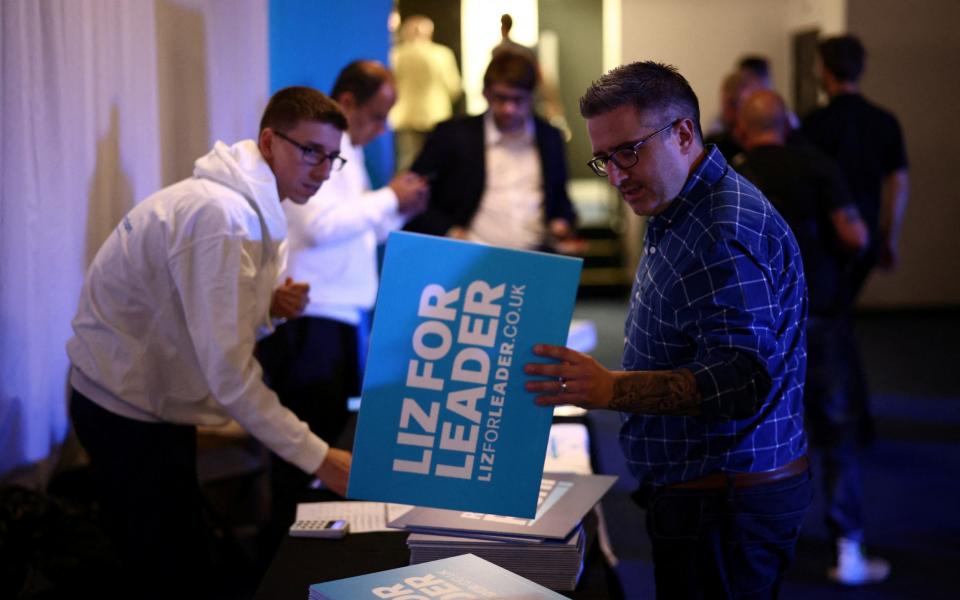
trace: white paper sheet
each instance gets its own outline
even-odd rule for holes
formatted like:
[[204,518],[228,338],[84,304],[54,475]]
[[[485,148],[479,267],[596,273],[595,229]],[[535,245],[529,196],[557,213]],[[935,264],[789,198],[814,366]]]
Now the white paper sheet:
[[387,527],[387,523],[407,512],[413,507],[409,505],[375,502],[333,501],[329,502],[300,503],[297,507],[296,520],[328,520],[343,519],[349,522],[349,533],[359,533],[379,531],[397,531]]

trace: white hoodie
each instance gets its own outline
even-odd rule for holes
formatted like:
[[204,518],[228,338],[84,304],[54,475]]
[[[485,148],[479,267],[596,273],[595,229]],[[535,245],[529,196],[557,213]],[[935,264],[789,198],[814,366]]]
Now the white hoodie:
[[272,331],[269,309],[272,293],[283,264],[281,244],[287,233],[274,175],[252,140],[228,146],[219,141],[210,153],[195,162],[194,176],[155,193],[130,210],[98,252],[86,276],[67,351],[72,362],[71,385],[106,410],[137,420],[199,425],[220,425],[232,417],[280,457],[308,472],[314,472],[324,460],[329,445],[315,435],[263,384],[261,368],[253,356],[257,334]]

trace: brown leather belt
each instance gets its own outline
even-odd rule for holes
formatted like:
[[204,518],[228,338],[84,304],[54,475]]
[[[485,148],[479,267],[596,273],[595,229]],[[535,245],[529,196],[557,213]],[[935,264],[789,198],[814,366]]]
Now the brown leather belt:
[[761,472],[730,473],[712,473],[694,480],[666,485],[665,489],[679,489],[712,490],[724,489],[731,485],[736,488],[742,488],[768,484],[786,479],[806,472],[809,467],[808,461],[805,455],[793,461],[775,469]]

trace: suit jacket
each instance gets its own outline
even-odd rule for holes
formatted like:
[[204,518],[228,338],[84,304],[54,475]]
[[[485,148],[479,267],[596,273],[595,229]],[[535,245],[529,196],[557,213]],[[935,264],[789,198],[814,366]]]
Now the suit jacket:
[[[408,223],[405,230],[443,236],[453,226],[468,227],[479,207],[485,184],[485,153],[484,116],[464,117],[441,122],[428,138],[422,151],[412,166],[412,170],[431,179],[431,195],[428,208]],[[563,139],[560,131],[541,119],[534,117],[534,133],[541,164],[543,187],[545,224],[555,218],[563,218],[575,226],[576,214],[566,191],[567,169]]]

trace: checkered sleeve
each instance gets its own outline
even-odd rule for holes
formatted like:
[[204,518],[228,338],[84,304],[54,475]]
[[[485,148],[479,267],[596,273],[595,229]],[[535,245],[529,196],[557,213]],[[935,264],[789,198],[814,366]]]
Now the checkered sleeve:
[[701,411],[707,420],[743,419],[757,414],[772,387],[767,360],[778,351],[775,333],[777,304],[771,296],[771,284],[759,261],[737,240],[720,240],[713,243],[698,256],[693,266],[678,282],[683,301],[676,317],[686,336],[697,341],[697,352],[693,361],[683,366],[694,373],[702,398]]

